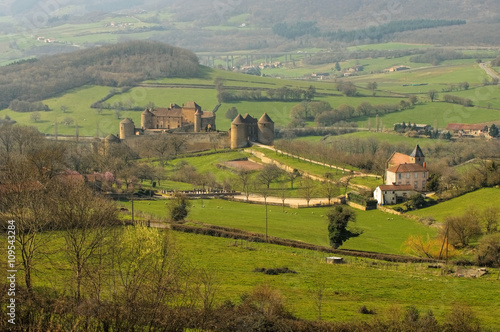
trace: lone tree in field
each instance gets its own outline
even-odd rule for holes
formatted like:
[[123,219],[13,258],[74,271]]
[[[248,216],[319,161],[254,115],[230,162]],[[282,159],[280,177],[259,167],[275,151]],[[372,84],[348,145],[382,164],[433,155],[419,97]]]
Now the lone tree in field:
[[342,245],[345,241],[352,237],[358,236],[361,232],[348,229],[348,222],[356,222],[356,216],[353,210],[347,207],[342,205],[338,205],[328,212],[327,215],[329,221],[328,228],[329,234],[330,244],[336,249]]
[[173,221],[180,221],[184,220],[187,216],[189,212],[190,203],[188,199],[184,194],[180,193],[175,193],[174,197],[170,200],[169,205],[168,204],[170,216]]
[[428,93],[428,95],[432,103],[438,96],[438,92],[435,90],[429,90]]

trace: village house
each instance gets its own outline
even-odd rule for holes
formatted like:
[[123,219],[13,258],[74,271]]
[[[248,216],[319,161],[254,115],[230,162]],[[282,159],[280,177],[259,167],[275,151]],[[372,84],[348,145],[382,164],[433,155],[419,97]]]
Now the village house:
[[426,167],[425,157],[418,144],[410,155],[406,155],[395,151],[386,163],[385,180],[385,184],[377,187],[374,192],[374,197],[378,202],[378,204],[397,204],[409,198],[413,193],[425,191],[429,173]]
[[406,70],[410,69],[410,67],[405,66],[401,65],[399,66],[394,66],[387,69],[386,68],[386,72],[394,72]]
[[378,202],[379,205],[390,205],[402,203],[405,201],[415,193],[415,191],[411,185],[380,185],[375,189],[374,193],[374,197]]

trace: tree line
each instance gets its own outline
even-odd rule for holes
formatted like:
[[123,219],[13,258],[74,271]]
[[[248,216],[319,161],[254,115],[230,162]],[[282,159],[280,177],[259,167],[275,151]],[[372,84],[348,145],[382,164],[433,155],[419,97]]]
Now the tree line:
[[224,102],[247,101],[287,101],[308,100],[312,100],[316,94],[316,90],[314,86],[310,85],[307,89],[299,88],[290,88],[285,86],[274,89],[257,89],[251,90],[229,91],[223,84],[222,80],[216,80],[217,99],[220,103]]
[[[334,109],[328,102],[320,101],[304,101],[291,108],[290,115],[291,121],[289,125],[290,128],[298,128],[305,127],[306,121],[314,121],[318,127],[328,127],[340,122],[344,122],[351,119],[362,116],[376,116],[380,114],[386,114],[400,111],[414,107],[417,102],[417,98],[413,96],[406,100],[402,100],[398,103],[394,104],[379,104],[373,105],[368,102],[363,102],[355,108],[347,104],[343,104]],[[357,90],[352,83],[339,85],[338,89],[352,89]],[[376,118],[375,127],[379,130],[381,125]]]
[[157,42],[134,41],[99,47],[41,58],[35,61],[22,62],[0,68],[0,108],[6,108],[15,99],[22,101],[34,102],[49,98],[74,88],[89,84],[111,86],[132,86],[144,80],[165,77],[195,77],[199,75],[198,59],[195,54],[189,51]]
[[326,32],[321,33],[318,27],[316,26],[317,22],[313,21],[299,21],[292,23],[281,22],[274,24],[272,30],[274,34],[289,39],[294,39],[298,37],[306,35],[327,37],[330,42],[337,41],[350,43],[356,41],[362,40],[379,41],[385,37],[401,32],[418,30],[456,25],[462,25],[466,24],[466,20],[420,19],[413,20],[400,20],[356,30],[347,30],[340,29],[336,31]]

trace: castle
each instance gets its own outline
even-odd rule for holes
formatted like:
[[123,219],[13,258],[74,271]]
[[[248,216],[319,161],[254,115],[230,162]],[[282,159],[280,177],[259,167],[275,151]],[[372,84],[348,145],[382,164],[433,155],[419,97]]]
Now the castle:
[[258,121],[247,113],[243,116],[238,114],[231,124],[231,149],[235,149],[245,147],[249,145],[250,141],[257,142],[266,145],[274,145],[274,123],[268,115],[265,112]]
[[[194,102],[188,102],[182,107],[172,103],[168,108],[148,108],[143,111],[141,115],[141,124],[140,128],[136,128],[134,123],[131,119],[127,118],[120,122],[119,131],[119,138],[122,140],[151,133],[158,133],[168,131],[174,133],[201,133],[216,131],[215,116],[215,112],[203,111],[199,105]],[[269,116],[265,113],[258,120],[247,113],[242,117],[239,113],[231,123],[230,134],[230,145],[231,149],[247,147],[252,142],[257,142],[266,145],[274,145],[274,123]],[[204,140],[201,136],[196,138],[196,141]]]
[[141,115],[141,128],[136,128],[134,122],[130,119],[125,119],[120,122],[120,139],[125,139],[137,135],[141,135],[147,132],[160,132],[168,130],[186,132],[195,132],[212,131],[216,129],[215,120],[215,115],[213,112],[203,111],[199,105],[192,101],[182,106],[172,104],[167,108],[148,108],[143,111]]

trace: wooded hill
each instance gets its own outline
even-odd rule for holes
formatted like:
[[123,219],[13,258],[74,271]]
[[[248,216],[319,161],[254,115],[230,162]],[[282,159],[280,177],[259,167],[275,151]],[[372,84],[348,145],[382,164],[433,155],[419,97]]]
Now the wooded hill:
[[8,107],[11,100],[17,100],[33,102],[43,100],[84,85],[125,86],[131,86],[141,81],[163,77],[196,77],[200,74],[197,56],[190,51],[157,42],[135,41],[46,57],[37,60],[23,61],[4,67],[0,67],[0,109]]

